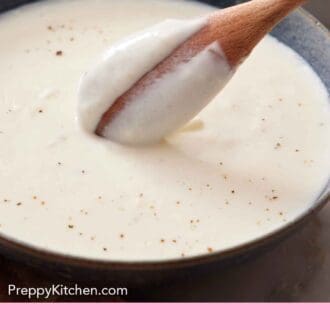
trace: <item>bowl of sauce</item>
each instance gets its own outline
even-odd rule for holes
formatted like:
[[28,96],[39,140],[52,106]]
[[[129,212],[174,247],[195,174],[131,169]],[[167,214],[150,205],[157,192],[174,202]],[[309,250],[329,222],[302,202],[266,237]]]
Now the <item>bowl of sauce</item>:
[[[130,67],[140,61],[136,52],[125,52],[125,61],[100,81],[92,76],[88,83],[90,94],[80,104],[79,85],[89,68],[102,56],[106,60],[111,46],[128,36],[155,24],[162,24],[159,32],[169,44],[173,41],[169,36],[172,26],[183,35],[196,27],[187,27],[182,23],[186,19],[209,14],[215,7],[198,2],[174,0],[161,1],[157,0],[98,0],[60,1],[46,0],[5,11],[21,3],[13,1],[3,6],[0,18],[1,70],[0,118],[0,170],[1,180],[0,203],[0,248],[5,254],[36,266],[77,278],[120,281],[136,284],[149,283],[245,256],[285,236],[304,222],[306,215],[326,202],[329,197],[330,133],[329,73],[330,41],[329,33],[303,11],[296,11],[262,41],[220,94],[187,124],[157,143],[145,146],[124,145],[100,139],[92,134],[98,114],[88,112],[95,101],[92,97],[101,92],[107,97],[117,93],[127,80],[120,81],[124,71],[126,77],[140,75]],[[103,81],[108,82],[109,93],[102,91]],[[228,1],[214,1],[213,5],[224,6]]]

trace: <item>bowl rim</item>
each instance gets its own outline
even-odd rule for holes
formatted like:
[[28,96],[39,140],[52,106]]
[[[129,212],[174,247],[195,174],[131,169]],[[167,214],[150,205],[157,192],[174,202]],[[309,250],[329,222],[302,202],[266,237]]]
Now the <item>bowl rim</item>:
[[[194,256],[182,258],[175,258],[155,260],[124,261],[116,260],[97,259],[81,256],[77,256],[49,250],[45,248],[35,246],[29,243],[21,241],[0,232],[0,251],[5,251],[7,256],[14,255],[22,257],[30,257],[43,261],[71,267],[77,267],[92,270],[103,270],[150,271],[160,269],[160,270],[177,268],[181,268],[224,260],[232,257],[241,255],[270,244],[286,236],[299,227],[308,220],[308,215],[321,208],[330,200],[330,181],[328,181],[323,191],[313,205],[308,208],[293,220],[281,227],[266,234],[249,241],[218,251],[211,253],[205,253]],[[330,39],[330,31],[311,14],[303,8],[299,8],[297,11],[312,23]]]

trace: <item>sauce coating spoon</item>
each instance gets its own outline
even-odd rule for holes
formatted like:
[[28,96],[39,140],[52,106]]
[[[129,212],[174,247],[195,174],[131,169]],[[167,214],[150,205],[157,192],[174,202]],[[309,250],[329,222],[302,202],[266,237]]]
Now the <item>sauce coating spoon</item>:
[[[172,100],[172,95],[157,95],[160,91],[155,91],[155,86],[167,77],[170,73],[174,73],[182,64],[189,63],[205,50],[213,53],[215,60],[218,56],[219,61],[224,58],[232,73],[236,68],[241,64],[259,42],[274,26],[306,0],[253,0],[246,3],[221,10],[216,11],[207,17],[206,24],[200,30],[174,50],[170,55],[143,76],[129,89],[120,96],[116,100],[103,115],[97,126],[95,133],[100,136],[114,140],[121,143],[134,144],[143,144],[155,142],[181,126],[194,116],[215,97],[219,90],[215,90],[200,102],[191,102],[191,112],[180,117],[179,112],[183,102],[178,102],[178,108],[173,110],[176,106],[174,99],[171,104],[161,101],[167,98]],[[130,111],[123,120],[127,122],[127,127],[123,128],[123,123],[117,130],[112,130],[112,126],[120,115],[126,112],[129,107]],[[143,101],[148,97],[151,92],[153,99],[159,99],[158,104],[154,104],[148,108],[148,104]],[[175,90],[176,94],[180,94],[180,89],[187,88],[179,80]],[[220,46],[221,51],[209,47],[216,44]],[[151,116],[145,115],[141,117],[141,111],[149,112]],[[140,104],[135,108],[136,99],[140,99]],[[168,108],[172,109],[172,119],[169,112]],[[167,109],[161,109],[165,103]],[[228,80],[233,76],[228,74]],[[176,114],[179,119],[175,122]],[[191,90],[191,95],[196,91]],[[157,121],[157,126],[153,126]],[[200,78],[199,82],[204,81]]]

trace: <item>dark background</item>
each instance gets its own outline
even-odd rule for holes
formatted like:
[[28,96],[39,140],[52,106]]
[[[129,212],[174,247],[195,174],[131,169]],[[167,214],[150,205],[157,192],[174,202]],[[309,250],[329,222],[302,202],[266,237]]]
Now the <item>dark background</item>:
[[330,28],[330,1],[328,0],[310,0],[305,6],[305,8],[311,12],[315,16],[324,24],[329,28]]

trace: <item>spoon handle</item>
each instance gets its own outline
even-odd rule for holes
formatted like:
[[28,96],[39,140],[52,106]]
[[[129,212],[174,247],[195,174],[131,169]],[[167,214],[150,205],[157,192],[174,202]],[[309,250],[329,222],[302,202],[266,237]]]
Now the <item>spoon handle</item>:
[[255,0],[217,12],[210,17],[208,27],[212,38],[219,40],[230,64],[234,67],[247,57],[253,49],[265,35],[269,32],[283,19],[292,11],[304,3],[307,0]]

